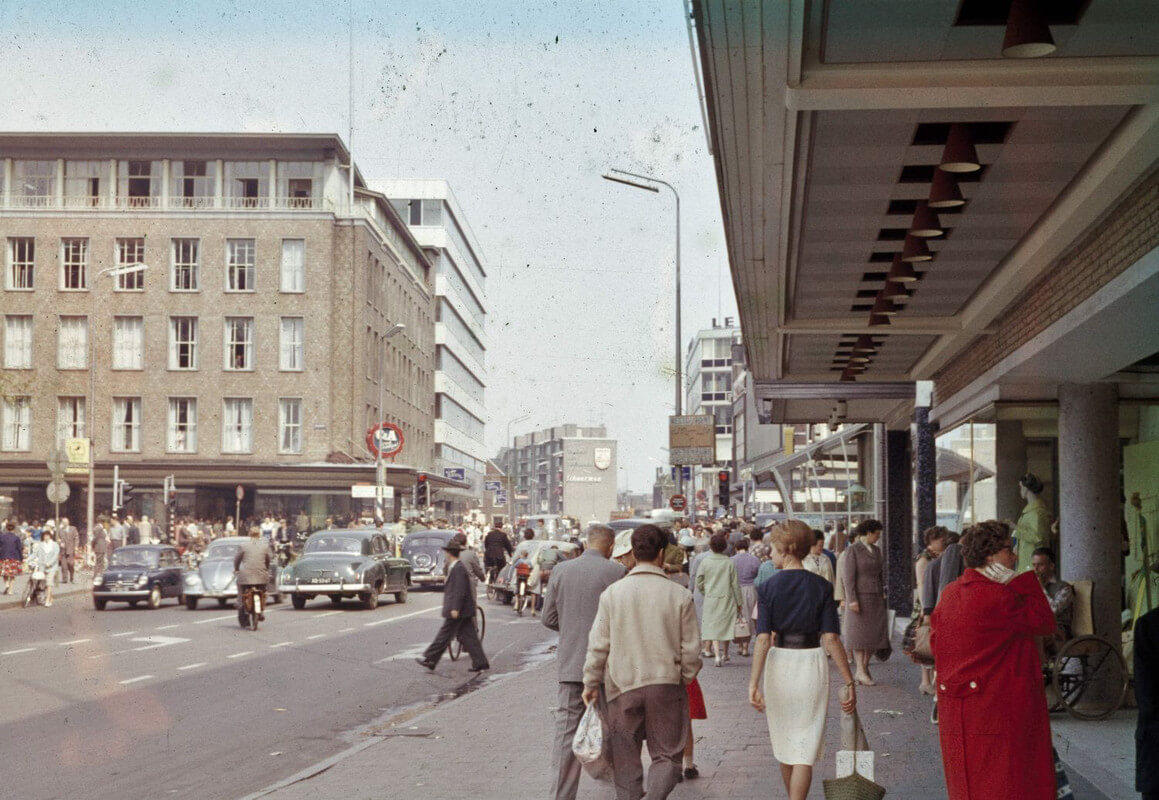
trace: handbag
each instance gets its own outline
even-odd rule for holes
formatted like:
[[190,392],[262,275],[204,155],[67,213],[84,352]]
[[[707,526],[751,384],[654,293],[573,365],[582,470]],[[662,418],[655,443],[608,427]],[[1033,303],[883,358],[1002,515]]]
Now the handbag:
[[902,652],[910,658],[914,663],[924,666],[933,666],[934,661],[930,644],[930,626],[928,620],[920,622],[915,617],[906,628],[902,638]]
[[734,623],[734,630],[733,639],[739,639],[746,638],[751,636],[750,628],[748,623],[745,619],[743,613],[739,613]]
[[886,794],[885,788],[857,772],[857,751],[867,748],[864,734],[856,710],[852,713],[845,716],[850,718],[851,723],[847,723],[844,717],[842,721],[842,746],[852,745],[853,755],[853,772],[846,776],[822,781],[825,800],[881,800]]
[[613,774],[610,749],[606,734],[606,726],[596,701],[588,705],[578,724],[572,743],[572,751],[587,773],[593,778],[599,780],[611,780]]

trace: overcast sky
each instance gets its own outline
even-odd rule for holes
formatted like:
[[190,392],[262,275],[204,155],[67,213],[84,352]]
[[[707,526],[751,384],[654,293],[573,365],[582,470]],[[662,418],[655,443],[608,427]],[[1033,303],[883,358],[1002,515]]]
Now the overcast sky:
[[[670,193],[654,194],[600,180],[609,166],[657,175],[682,192],[684,343],[715,316],[735,316],[713,167],[706,146],[681,0],[422,0],[418,2],[354,1],[354,155],[367,179],[441,178],[449,181],[482,247],[488,268],[488,452],[493,455],[504,441],[509,419],[531,413],[516,433],[563,423],[604,424],[619,443],[620,488],[650,489],[655,466],[666,460],[666,416],[672,412],[674,208]],[[0,0],[0,129],[11,131],[223,131],[332,132],[348,138],[348,5],[310,0],[169,2],[23,2]]]

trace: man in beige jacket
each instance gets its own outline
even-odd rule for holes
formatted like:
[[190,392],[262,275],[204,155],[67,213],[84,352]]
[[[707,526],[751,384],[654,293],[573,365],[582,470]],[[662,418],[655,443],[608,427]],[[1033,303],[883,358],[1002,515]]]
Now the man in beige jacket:
[[668,579],[662,567],[667,536],[655,525],[642,525],[632,533],[632,550],[638,565],[623,579],[603,590],[590,636],[583,674],[585,704],[596,701],[602,683],[608,700],[607,721],[617,800],[638,800],[644,796],[641,743],[647,737],[652,763],[649,771],[647,797],[651,800],[667,797],[679,780],[689,712],[685,685],[693,680],[700,670],[700,632],[690,591]]

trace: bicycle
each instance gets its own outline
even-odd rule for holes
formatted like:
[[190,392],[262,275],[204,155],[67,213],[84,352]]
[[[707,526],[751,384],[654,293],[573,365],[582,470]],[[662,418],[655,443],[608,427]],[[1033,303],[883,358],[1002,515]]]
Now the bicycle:
[[[482,607],[477,606],[475,614],[472,620],[478,634],[479,641],[482,642],[485,636],[486,624],[485,614]],[[461,653],[462,647],[459,637],[455,637],[450,643],[448,647],[448,655],[452,661],[456,661]]]
[[259,587],[247,585],[242,588],[242,594],[238,599],[238,615],[239,625],[243,628],[247,628],[253,631],[257,630],[259,620],[264,611],[265,601],[265,594],[264,587]]

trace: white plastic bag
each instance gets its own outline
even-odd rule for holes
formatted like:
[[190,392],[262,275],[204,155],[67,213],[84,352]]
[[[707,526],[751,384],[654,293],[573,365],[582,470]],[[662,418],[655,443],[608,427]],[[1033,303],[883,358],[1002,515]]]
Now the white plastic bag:
[[591,778],[599,780],[611,780],[613,775],[610,754],[606,732],[606,725],[596,703],[591,703],[587,707],[579,722],[572,744],[573,752]]

